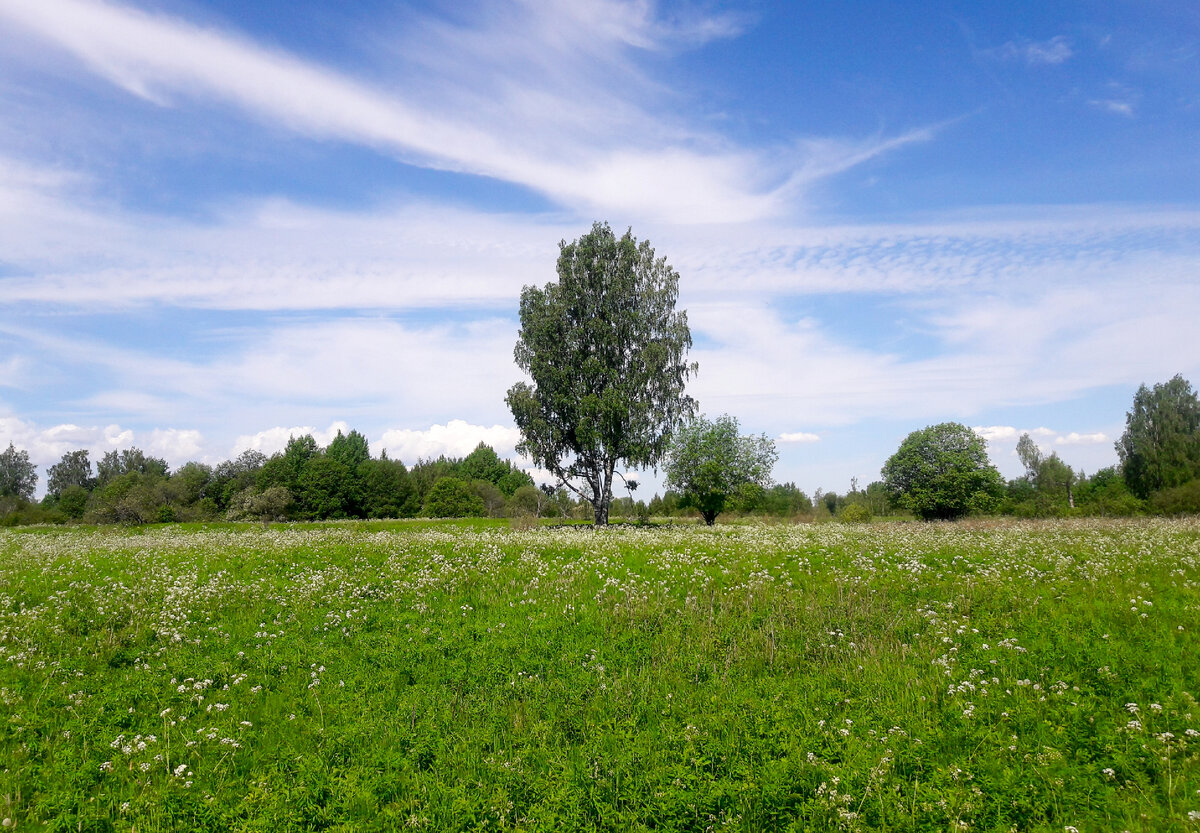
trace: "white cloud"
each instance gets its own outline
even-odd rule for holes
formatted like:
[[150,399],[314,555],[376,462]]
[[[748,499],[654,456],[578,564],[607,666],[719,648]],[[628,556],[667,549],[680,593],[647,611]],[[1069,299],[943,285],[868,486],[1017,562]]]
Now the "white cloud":
[[1092,107],[1114,114],[1130,118],[1134,117],[1136,104],[1134,101],[1118,99],[1093,99],[1088,102]]
[[42,428],[32,422],[9,416],[0,418],[0,446],[6,447],[9,442],[29,453],[31,462],[43,468],[56,464],[65,453],[77,450],[87,450],[94,464],[104,453],[138,446],[150,455],[164,457],[172,468],[198,457],[204,448],[203,436],[197,430],[168,428],[137,431],[114,424],[99,426],[83,426],[67,423]]
[[1042,41],[1030,41],[1025,39],[1010,41],[994,49],[987,50],[983,53],[1003,60],[1012,60],[1021,61],[1031,66],[1044,65],[1058,65],[1064,63],[1076,54],[1069,39],[1061,35]]
[[185,461],[194,459],[204,447],[204,441],[201,432],[193,429],[153,429],[148,436],[145,450],[155,456],[159,456],[171,461]]
[[273,427],[250,435],[240,435],[234,442],[231,455],[235,456],[246,450],[258,451],[269,456],[284,450],[290,439],[311,435],[319,447],[325,447],[334,439],[339,431],[346,435],[352,429],[345,421],[336,421],[323,430],[310,426]]
[[406,38],[398,63],[420,67],[387,83],[370,84],[280,50],[261,46],[240,35],[125,6],[82,0],[0,4],[0,17],[76,56],[88,69],[133,94],[164,107],[194,101],[231,105],[262,122],[317,139],[353,142],[382,150],[409,164],[493,178],[526,186],[576,209],[679,222],[748,221],[776,214],[801,186],[929,134],[927,130],[844,148],[827,144],[818,151],[762,152],[731,148],[726,140],[677,124],[662,112],[663,90],[640,75],[628,50],[735,35],[739,25],[728,16],[698,16],[674,26],[659,19],[655,3],[582,2],[563,4],[524,3],[499,15],[483,6],[460,25],[431,20],[414,27],[422,38]]
[[1019,429],[1012,426],[975,426],[971,429],[990,442],[998,442],[1011,440],[1015,441],[1023,434],[1028,433],[1033,438],[1043,438],[1056,435],[1054,430],[1044,427],[1039,427],[1031,429]]
[[394,459],[399,459],[410,465],[420,459],[435,458],[442,455],[449,457],[465,457],[481,442],[488,444],[502,457],[511,457],[515,455],[515,447],[521,438],[517,427],[500,425],[485,426],[472,424],[460,419],[455,419],[443,424],[435,424],[424,430],[404,429],[391,429],[384,432],[379,444]]
[[779,435],[778,440],[782,443],[795,444],[814,443],[820,441],[820,436],[814,433],[800,432],[786,432]]
[[1089,445],[1100,444],[1109,442],[1109,438],[1104,432],[1083,433],[1071,432],[1067,434],[1059,436],[1055,439],[1055,444],[1068,445]]

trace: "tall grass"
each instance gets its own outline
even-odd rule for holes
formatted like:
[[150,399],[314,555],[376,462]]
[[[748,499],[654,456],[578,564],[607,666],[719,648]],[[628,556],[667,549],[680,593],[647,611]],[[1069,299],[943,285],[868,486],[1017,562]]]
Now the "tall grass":
[[0,533],[0,813],[9,829],[218,830],[396,829],[815,830],[1200,830],[1200,527],[1195,522],[1095,522],[625,529],[287,527]]

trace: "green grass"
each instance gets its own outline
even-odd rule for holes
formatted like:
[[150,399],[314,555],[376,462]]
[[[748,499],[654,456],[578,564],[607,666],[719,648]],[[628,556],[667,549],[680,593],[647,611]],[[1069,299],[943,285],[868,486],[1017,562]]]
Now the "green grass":
[[406,523],[0,532],[0,816],[17,830],[831,830],[1200,831],[1200,602],[1200,523],[1144,521],[934,525],[902,524],[517,530],[486,524]]

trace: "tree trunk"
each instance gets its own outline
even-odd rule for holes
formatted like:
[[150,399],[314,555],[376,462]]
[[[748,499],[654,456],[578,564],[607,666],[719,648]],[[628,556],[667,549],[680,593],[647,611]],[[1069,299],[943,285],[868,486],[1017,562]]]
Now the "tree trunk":
[[594,492],[600,497],[594,504],[594,524],[597,528],[608,525],[609,519],[609,510],[612,498],[612,483],[615,461],[610,460],[605,463],[605,469],[599,484],[601,488]]

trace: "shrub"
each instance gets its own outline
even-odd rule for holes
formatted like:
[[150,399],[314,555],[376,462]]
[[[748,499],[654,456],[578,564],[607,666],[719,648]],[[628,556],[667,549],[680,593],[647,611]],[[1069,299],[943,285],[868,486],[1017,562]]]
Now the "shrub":
[[457,478],[443,477],[435,482],[426,499],[423,514],[428,517],[443,518],[481,517],[486,515],[484,502],[472,492],[467,484]]
[[1167,515],[1200,514],[1200,479],[1196,479],[1182,485],[1154,492],[1150,497],[1149,504],[1151,511],[1156,514]]
[[849,523],[868,523],[871,519],[871,512],[864,503],[851,503],[843,507],[839,514],[839,518],[842,522]]
[[229,520],[247,520],[280,521],[286,520],[293,503],[291,492],[284,486],[272,486],[258,493],[251,486],[234,496],[227,514]]

